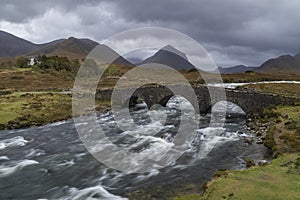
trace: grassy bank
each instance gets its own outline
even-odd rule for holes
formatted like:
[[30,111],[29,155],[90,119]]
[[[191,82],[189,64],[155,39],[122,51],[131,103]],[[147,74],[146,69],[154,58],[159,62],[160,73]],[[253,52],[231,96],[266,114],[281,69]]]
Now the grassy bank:
[[174,198],[177,200],[202,200],[211,199],[216,200],[221,199],[254,200],[258,199],[271,200],[293,200],[300,199],[300,154],[288,154],[280,157],[280,158],[273,160],[271,164],[259,167],[254,167],[250,169],[241,171],[229,171],[223,172],[221,176],[208,183],[206,188],[208,188],[203,196],[195,194],[178,197]]
[[[9,94],[4,95],[0,95],[0,129],[10,129],[21,128],[40,125],[59,121],[68,119],[72,117],[72,95],[60,92],[50,91],[45,92],[16,92]],[[107,110],[110,106],[110,101],[100,101],[98,100],[95,107],[96,111],[102,112]]]
[[27,127],[35,125],[40,125],[70,118],[72,116],[71,107],[71,96],[68,94],[64,94],[57,92],[16,92],[14,93],[0,96],[0,129],[5,129],[3,128],[9,129]]
[[273,160],[272,163],[264,166],[254,167],[246,170],[238,171],[224,171],[216,173],[215,177],[206,186],[206,191],[203,196],[199,194],[184,195],[175,197],[174,199],[181,200],[232,199],[253,200],[251,199],[279,200],[283,199],[288,200],[293,200],[300,199],[300,116],[300,105],[293,106],[282,106],[265,111],[265,117],[259,120],[263,123],[269,122],[270,126],[268,128],[265,141],[265,145],[273,150],[278,158]]
[[299,97],[300,95],[300,84],[284,83],[264,83],[260,84],[251,84],[237,87],[239,89],[254,90],[260,92],[275,94],[277,94],[287,96]]
[[273,124],[272,123],[267,132],[266,139],[265,143],[267,147],[272,148],[273,151],[280,153],[289,153],[300,152],[300,105],[296,105],[294,106],[280,106],[273,110],[273,116],[276,116]]

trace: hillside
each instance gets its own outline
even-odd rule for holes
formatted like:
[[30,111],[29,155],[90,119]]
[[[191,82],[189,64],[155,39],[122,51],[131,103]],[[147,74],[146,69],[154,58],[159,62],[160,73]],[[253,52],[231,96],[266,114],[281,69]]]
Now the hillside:
[[[98,46],[96,50],[97,54],[97,60],[101,60],[101,63],[109,63],[120,66],[125,66],[132,67],[135,65],[133,64],[127,60],[122,56],[120,55],[115,51],[109,47],[105,45],[102,44]],[[114,60],[113,61],[113,62],[110,61]]]
[[0,30],[0,58],[24,56],[42,55],[53,56],[55,55],[68,57],[70,59],[81,59],[85,57],[94,47],[98,45],[98,43],[89,39],[79,39],[72,37],[65,39],[60,39],[56,40],[46,43],[40,44],[36,44],[6,32]]
[[27,55],[34,55],[61,56],[67,57],[70,59],[81,59],[85,57],[92,49],[98,45],[98,43],[88,39],[79,39],[72,37],[71,37],[67,39],[59,40],[56,42],[49,45],[40,45],[40,48],[28,53]]
[[300,73],[300,60],[290,55],[281,55],[283,56],[278,56],[280,57],[270,59],[263,63],[256,71],[264,73],[282,73],[289,74],[296,73]]
[[15,36],[9,33],[2,31],[0,31],[0,57],[14,57],[22,55],[34,50],[38,48],[38,45],[23,39]]
[[294,58],[299,59],[300,61],[300,53],[299,53],[295,55],[294,54]]

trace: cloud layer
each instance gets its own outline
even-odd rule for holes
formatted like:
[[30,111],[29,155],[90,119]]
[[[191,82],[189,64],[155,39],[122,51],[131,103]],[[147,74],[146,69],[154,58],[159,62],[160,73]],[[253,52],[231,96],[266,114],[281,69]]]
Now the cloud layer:
[[224,1],[220,0],[205,1],[193,0],[184,1],[180,0],[155,0],[151,1],[143,0],[128,0],[86,1],[72,0],[60,1],[56,0],[52,1],[11,1],[5,0],[0,2],[0,29],[14,34],[34,42],[41,43],[60,38],[70,36],[91,38],[100,42],[109,36],[128,29],[152,26],[158,26],[173,29],[185,33],[199,42],[211,55],[218,65],[227,66],[239,64],[258,65],[268,58],[282,54],[295,54],[300,52],[300,28],[299,24],[300,18],[300,1],[296,0],[285,1],[281,0],[228,0]]

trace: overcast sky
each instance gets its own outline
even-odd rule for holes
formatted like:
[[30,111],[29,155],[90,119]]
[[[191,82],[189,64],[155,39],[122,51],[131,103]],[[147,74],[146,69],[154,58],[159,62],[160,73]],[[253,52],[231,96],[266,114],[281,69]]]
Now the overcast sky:
[[267,59],[283,54],[295,54],[300,52],[300,0],[212,0],[208,1],[194,0],[126,0],[88,1],[70,0],[37,1],[29,0],[25,1],[1,0],[0,5],[0,29],[11,33],[36,43],[42,43],[61,38],[66,38],[71,36],[89,38],[100,41],[118,32],[133,28],[156,26],[170,28],[184,33],[198,41],[209,53],[217,64],[223,66],[242,64],[253,66],[259,65]]

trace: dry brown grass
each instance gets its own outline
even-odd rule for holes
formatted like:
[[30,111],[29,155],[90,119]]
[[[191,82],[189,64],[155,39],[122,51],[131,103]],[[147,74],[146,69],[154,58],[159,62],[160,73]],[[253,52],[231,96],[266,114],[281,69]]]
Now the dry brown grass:
[[238,87],[241,89],[248,89],[254,90],[260,92],[276,94],[288,96],[300,97],[300,84],[284,83],[270,83],[266,84],[262,83],[263,84],[251,84]]
[[29,70],[25,71],[9,71],[1,72],[0,75],[0,89],[4,90],[21,91],[31,91],[46,90],[61,89],[72,88],[73,86],[73,80],[72,76],[66,73],[43,73],[39,71]]

